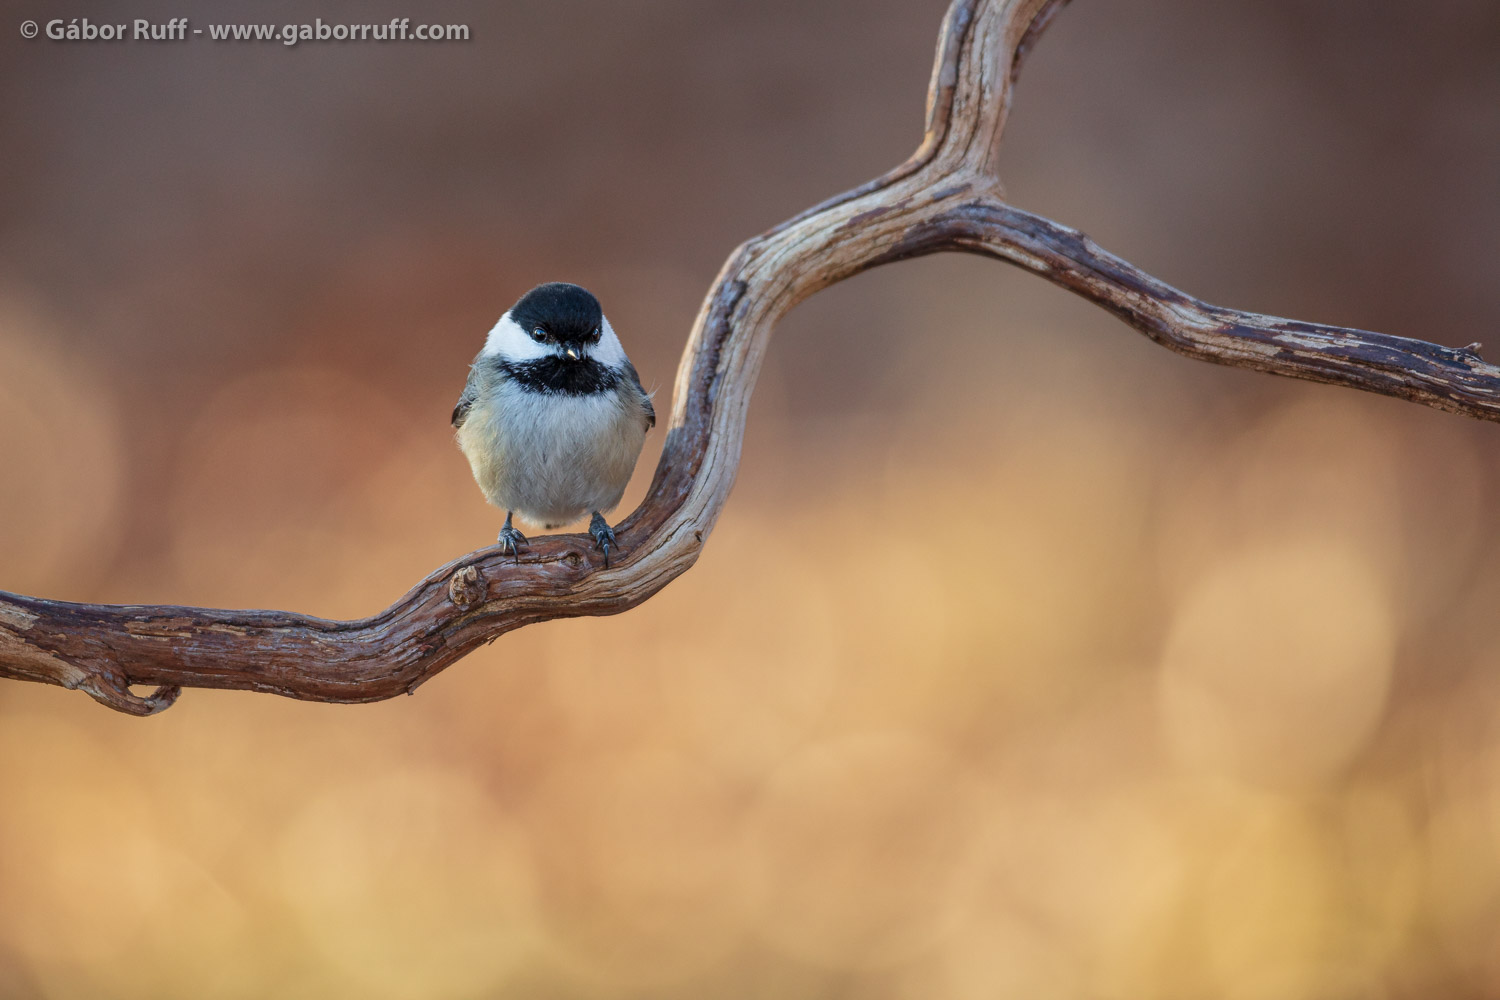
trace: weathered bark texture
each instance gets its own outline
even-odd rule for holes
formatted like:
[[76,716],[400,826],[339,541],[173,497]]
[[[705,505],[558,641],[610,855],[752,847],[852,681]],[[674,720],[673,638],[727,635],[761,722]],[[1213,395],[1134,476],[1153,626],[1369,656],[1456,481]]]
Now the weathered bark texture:
[[[782,315],[818,290],[879,264],[942,251],[968,251],[1009,261],[1096,302],[1154,340],[1189,357],[1378,392],[1481,418],[1500,419],[1500,370],[1473,353],[1402,338],[1244,313],[1205,304],[1143,273],[1072,230],[1005,203],[994,161],[1021,59],[1065,0],[954,0],[941,28],[923,142],[911,159],[884,176],[824,203],[735,249],[704,302],[681,359],[665,447],[648,497],[618,530],[620,549],[608,569],[583,534],[540,537],[516,561],[489,547],[439,569],[381,614],[360,621],[329,621],[288,612],[84,605],[0,594],[0,676],[77,687],[117,710],[144,716],[168,707],[184,686],[255,690],[328,702],[368,702],[408,692],[479,645],[521,626],[553,618],[618,613],[641,603],[693,565],[729,494],[738,465],[748,404],[773,328]],[[130,685],[155,685],[156,692],[142,697]]]

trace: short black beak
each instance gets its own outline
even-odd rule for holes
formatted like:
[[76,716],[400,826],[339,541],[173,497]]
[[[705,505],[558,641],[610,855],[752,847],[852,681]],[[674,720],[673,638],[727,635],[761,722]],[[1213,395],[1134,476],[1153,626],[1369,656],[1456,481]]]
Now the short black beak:
[[564,345],[564,352],[569,359],[576,361],[581,359],[582,355],[581,348],[576,345]]

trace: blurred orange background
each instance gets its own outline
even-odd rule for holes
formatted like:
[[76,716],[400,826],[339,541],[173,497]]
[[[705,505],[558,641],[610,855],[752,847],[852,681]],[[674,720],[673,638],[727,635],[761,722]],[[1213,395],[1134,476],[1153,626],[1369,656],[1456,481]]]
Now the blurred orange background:
[[[879,269],[815,297],[783,324],[756,393],[738,486],[697,568],[640,609],[613,619],[554,622],[503,637],[401,701],[347,708],[192,689],[161,718],[130,720],[56,687],[0,684],[0,997],[1331,998],[1500,994],[1500,501],[1498,429],[1391,400],[1184,361],[1056,288],[990,261],[946,256]],[[287,608],[340,618],[374,613],[443,561],[491,543],[499,526],[453,444],[447,416],[487,328],[532,283],[572,279],[598,293],[664,413],[679,351],[703,293],[735,243],[902,160],[916,144],[941,2],[518,4],[138,4],[107,20],[467,22],[472,41],[446,45],[94,44],[24,41],[13,25],[80,12],[0,2],[0,588],[73,600]],[[1227,305],[1463,345],[1492,339],[1500,307],[1500,8],[1490,0],[1421,5],[1383,0],[1080,0],[1062,12],[1025,66],[1002,161],[1009,193],[1191,293]],[[656,432],[620,516],[640,499],[661,442]]]

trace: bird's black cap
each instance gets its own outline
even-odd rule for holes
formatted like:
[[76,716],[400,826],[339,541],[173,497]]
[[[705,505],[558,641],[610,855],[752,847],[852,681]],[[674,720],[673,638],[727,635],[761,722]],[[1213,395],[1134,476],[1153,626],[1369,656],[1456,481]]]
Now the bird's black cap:
[[529,334],[539,327],[552,339],[560,343],[577,342],[591,343],[598,340],[602,322],[602,311],[598,299],[584,288],[570,283],[552,282],[539,285],[527,292],[510,310],[511,318]]

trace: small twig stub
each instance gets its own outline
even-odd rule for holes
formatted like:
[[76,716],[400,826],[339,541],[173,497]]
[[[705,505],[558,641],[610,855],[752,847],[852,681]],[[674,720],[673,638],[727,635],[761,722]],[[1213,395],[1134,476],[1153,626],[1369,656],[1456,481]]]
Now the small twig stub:
[[449,596],[451,601],[460,608],[467,611],[484,600],[486,590],[484,576],[477,565],[469,564],[458,569],[451,576],[449,586]]

